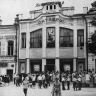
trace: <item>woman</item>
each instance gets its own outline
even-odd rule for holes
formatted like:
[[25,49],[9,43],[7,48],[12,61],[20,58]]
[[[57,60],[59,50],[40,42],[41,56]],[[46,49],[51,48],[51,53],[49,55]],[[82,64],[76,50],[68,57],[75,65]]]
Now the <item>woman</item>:
[[54,84],[53,85],[52,96],[61,96],[61,90],[60,83],[58,79],[59,78],[56,78]]
[[25,95],[26,96],[27,96],[27,92],[29,84],[28,78],[26,77],[23,82],[23,91]]

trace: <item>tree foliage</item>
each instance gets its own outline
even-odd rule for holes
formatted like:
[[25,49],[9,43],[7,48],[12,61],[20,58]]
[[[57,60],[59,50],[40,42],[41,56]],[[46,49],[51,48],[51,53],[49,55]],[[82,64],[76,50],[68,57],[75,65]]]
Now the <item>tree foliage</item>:
[[88,46],[89,52],[94,54],[95,56],[96,54],[96,31],[91,37],[91,43],[88,44]]

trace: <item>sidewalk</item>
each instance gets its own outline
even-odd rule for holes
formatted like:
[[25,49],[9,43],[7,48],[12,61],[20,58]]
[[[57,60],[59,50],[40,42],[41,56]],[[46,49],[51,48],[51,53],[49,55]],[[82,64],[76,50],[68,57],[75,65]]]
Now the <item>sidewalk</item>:
[[[63,91],[62,89],[62,96],[96,96],[96,88],[82,88],[82,90],[78,91],[73,91],[72,85],[70,89],[71,90],[65,90]],[[16,86],[11,84],[11,85],[4,87],[0,87],[0,96],[24,96],[22,85],[21,87],[16,87]],[[51,92],[52,90],[52,84],[49,88],[45,89],[44,88],[40,89],[39,89],[37,85],[35,88],[29,88],[28,91],[28,95],[26,96],[52,96]]]

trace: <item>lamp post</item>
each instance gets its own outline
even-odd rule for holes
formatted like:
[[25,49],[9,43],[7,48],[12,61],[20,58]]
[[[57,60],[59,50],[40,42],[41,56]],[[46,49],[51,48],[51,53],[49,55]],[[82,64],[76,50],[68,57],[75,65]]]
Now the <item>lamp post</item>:
[[19,49],[17,43],[18,45],[18,37],[17,39],[18,34],[19,24],[19,14],[16,15],[16,16],[14,25],[16,30],[16,43],[15,56],[15,73],[18,73],[18,62],[19,56],[18,58],[19,54],[19,50],[18,52]]
[[85,22],[86,28],[86,70],[88,73],[88,25],[87,18],[85,16],[85,14],[82,16]]

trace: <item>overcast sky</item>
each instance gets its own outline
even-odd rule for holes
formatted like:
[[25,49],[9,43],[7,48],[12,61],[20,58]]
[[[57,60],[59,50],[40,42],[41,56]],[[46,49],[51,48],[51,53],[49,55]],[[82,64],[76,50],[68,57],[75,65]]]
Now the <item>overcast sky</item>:
[[15,16],[17,15],[15,14],[23,14],[23,18],[28,18],[29,16],[29,11],[37,9],[36,6],[35,8],[36,3],[41,3],[49,1],[64,1],[64,5],[62,5],[66,7],[69,6],[67,7],[71,6],[75,6],[75,10],[77,10],[74,12],[79,13],[81,13],[83,9],[83,7],[87,7],[90,8],[91,7],[91,3],[96,0],[0,0],[0,14],[2,21],[3,19],[3,24],[13,24]]

